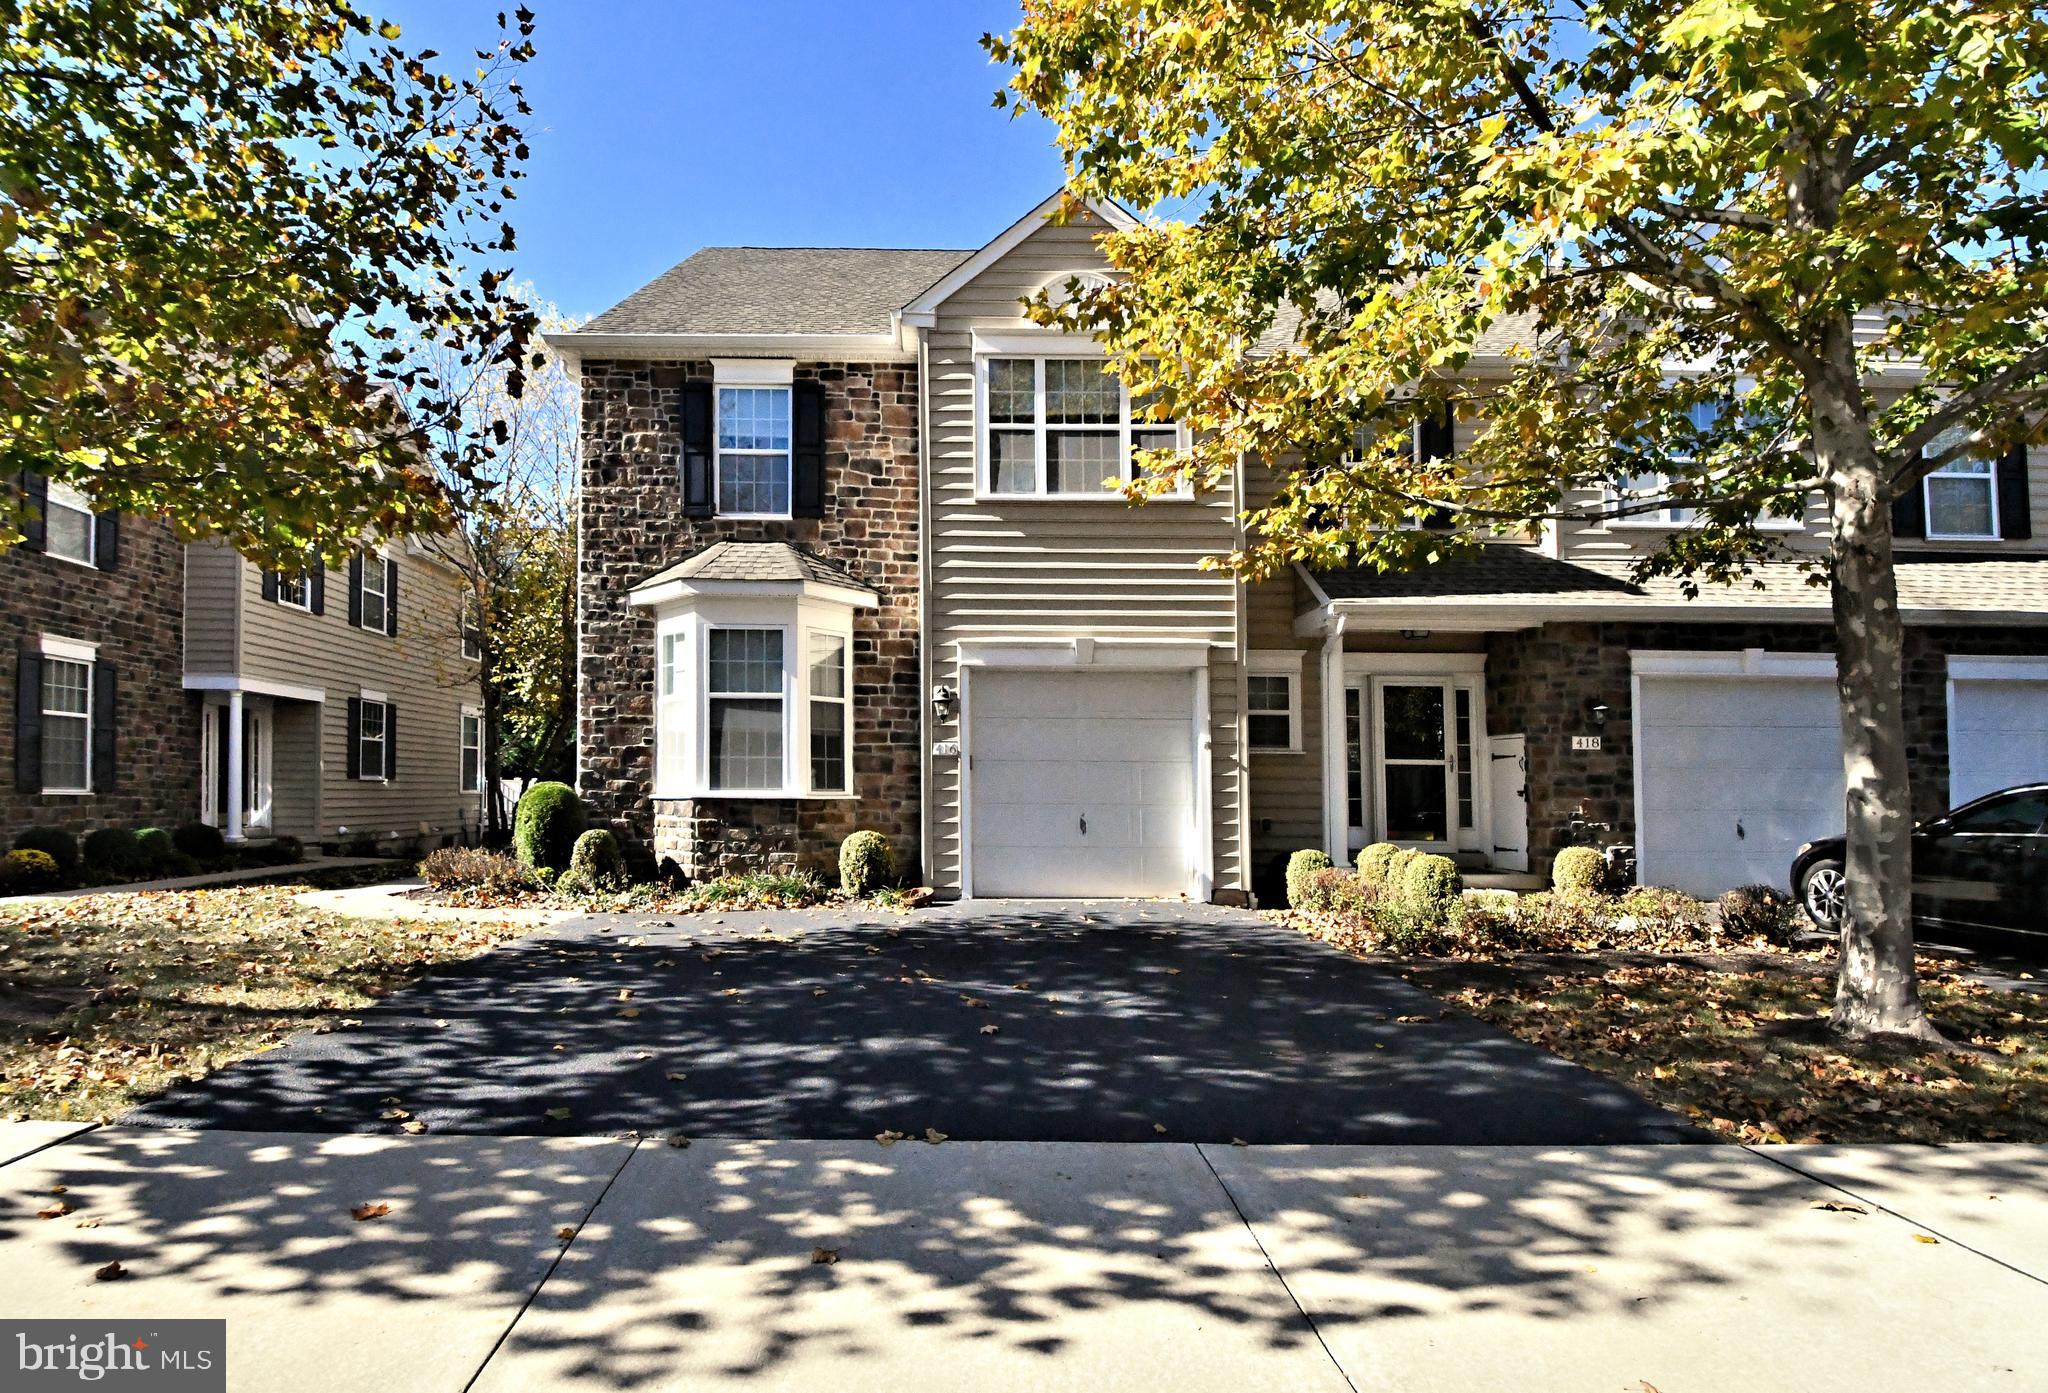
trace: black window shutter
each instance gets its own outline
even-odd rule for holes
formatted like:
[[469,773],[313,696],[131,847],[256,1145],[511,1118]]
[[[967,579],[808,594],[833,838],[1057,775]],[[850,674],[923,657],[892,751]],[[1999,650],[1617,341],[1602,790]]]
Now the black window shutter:
[[681,411],[683,512],[686,518],[708,518],[714,515],[712,479],[713,408],[712,387],[706,383],[688,383],[682,388]]
[[309,575],[309,595],[311,612],[316,616],[324,614],[324,580],[325,574],[324,561],[317,555],[312,559]]
[[[29,472],[22,475],[22,486],[28,513],[25,523],[25,544],[29,549],[40,552],[46,550],[47,544],[46,520],[48,503],[48,480],[42,475]],[[40,774],[38,770],[36,787],[40,788]]]
[[793,517],[820,518],[824,516],[824,470],[825,396],[823,384],[814,380],[795,381],[792,390],[792,513]]
[[97,661],[93,668],[92,715],[92,788],[99,793],[112,792],[116,785],[116,727],[117,693],[116,673],[112,665],[104,661]]
[[396,558],[386,558],[384,563],[385,569],[385,631],[388,636],[396,636],[399,630],[398,613],[399,590],[398,585],[399,566]]
[[[1447,401],[1440,411],[1422,419],[1419,430],[1419,447],[1423,461],[1447,460],[1454,454],[1454,433],[1452,407]],[[1435,530],[1449,530],[1453,525],[1453,516],[1449,509],[1442,507],[1432,507],[1422,519],[1423,527]]]
[[262,599],[267,602],[274,602],[278,600],[280,591],[280,577],[278,572],[265,568],[262,573],[261,592]]
[[1894,537],[1901,539],[1925,539],[1927,528],[1924,481],[1916,480],[1892,504],[1892,525]]
[[16,766],[16,789],[28,793],[40,792],[42,784],[41,759],[41,695],[42,661],[39,649],[24,646],[19,650],[17,671]]
[[395,780],[397,776],[396,745],[396,704],[386,703],[384,707],[384,752],[385,764],[384,775],[387,780]]
[[363,559],[360,552],[353,552],[350,556],[348,574],[348,621],[351,626],[360,626],[362,622],[362,571]]
[[362,777],[361,758],[362,700],[357,697],[350,697],[346,703],[345,775],[348,780],[358,780]]
[[2031,538],[2031,530],[2028,447],[2023,445],[2015,447],[1999,460],[1997,467],[1997,487],[2001,537],[2012,540],[2026,540]]
[[115,513],[96,514],[94,526],[94,563],[97,569],[109,571],[117,569],[119,561],[119,515]]

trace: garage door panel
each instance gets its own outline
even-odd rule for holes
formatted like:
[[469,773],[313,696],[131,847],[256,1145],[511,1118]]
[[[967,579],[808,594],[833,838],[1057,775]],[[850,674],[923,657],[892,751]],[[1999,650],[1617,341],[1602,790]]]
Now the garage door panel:
[[[1045,673],[1011,672],[982,673],[974,684],[973,699],[976,715],[1052,718],[1109,714],[1154,717],[1171,720],[1184,720],[1178,689],[1186,686],[1186,679],[1172,674],[1144,673],[1077,673],[1065,670]],[[1175,688],[1170,698],[1161,680]]]
[[1970,678],[1953,682],[1950,790],[1952,802],[1958,804],[2015,784],[2048,780],[2048,680],[2017,680]]
[[1053,753],[1063,760],[1079,762],[1122,761],[1186,761],[1189,736],[1189,721],[1119,720],[1109,716],[1084,719],[985,718],[977,711],[973,718],[976,758],[998,761],[1038,761]]

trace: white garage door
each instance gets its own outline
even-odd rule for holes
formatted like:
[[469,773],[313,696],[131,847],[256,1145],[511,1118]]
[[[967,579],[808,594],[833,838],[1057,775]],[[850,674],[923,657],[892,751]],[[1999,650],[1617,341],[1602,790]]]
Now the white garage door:
[[972,677],[970,709],[972,892],[977,896],[1109,897],[1182,894],[1189,888],[1194,786],[1192,755],[1193,676],[1186,674],[989,671]]
[[1953,806],[2014,784],[2048,780],[2048,681],[1957,678],[1952,687],[1950,771],[1950,794]]
[[1640,677],[1636,730],[1639,800],[1637,846],[1639,880],[1704,896],[1758,882],[1788,889],[1789,866],[1801,842],[1841,832],[1844,821],[1844,790],[1836,693],[1831,681],[1817,678],[1688,675]]

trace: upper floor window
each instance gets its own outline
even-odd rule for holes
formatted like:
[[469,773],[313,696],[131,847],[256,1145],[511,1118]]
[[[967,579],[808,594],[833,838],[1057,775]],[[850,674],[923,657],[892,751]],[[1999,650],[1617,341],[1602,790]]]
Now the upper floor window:
[[480,608],[474,593],[464,597],[461,621],[461,652],[464,659],[470,661],[480,661],[483,651],[483,636],[480,618]]
[[389,634],[396,634],[396,562],[371,551],[359,554],[353,569],[354,588],[352,620],[357,626],[367,630]]
[[[1679,475],[1668,471],[1645,470],[1630,475],[1624,480],[1620,502],[1661,499],[1669,493]],[[1632,512],[1615,519],[1624,523],[1681,526],[1691,522],[1698,515],[1695,507],[1665,501],[1663,506]],[[1693,403],[1685,412],[1690,430],[1698,437],[1707,437],[1718,428],[1728,403],[1719,397]],[[1674,463],[1689,464],[1695,459],[1689,448],[1673,451]]]
[[1098,498],[1133,478],[1135,451],[1170,449],[1178,445],[1178,427],[1172,423],[1135,419],[1145,414],[1101,358],[1001,357],[984,358],[984,492],[995,495]]
[[1962,457],[1950,461],[1924,478],[1927,538],[1953,541],[1994,539],[2001,536],[1995,461],[1988,459]]
[[302,571],[297,573],[279,573],[277,577],[277,602],[282,605],[309,610],[311,606],[311,587],[309,574]]
[[47,487],[45,521],[45,552],[88,566],[95,566],[96,520],[88,499],[80,492],[64,484],[52,481]]
[[785,518],[791,515],[791,389],[787,386],[719,386],[717,393],[716,465],[717,513],[727,516]]

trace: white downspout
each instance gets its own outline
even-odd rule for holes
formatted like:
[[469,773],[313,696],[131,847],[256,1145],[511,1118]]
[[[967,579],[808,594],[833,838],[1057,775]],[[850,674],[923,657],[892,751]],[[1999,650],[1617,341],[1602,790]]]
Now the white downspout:
[[1323,796],[1325,820],[1325,848],[1335,866],[1350,865],[1346,748],[1344,734],[1343,639],[1349,616],[1335,613],[1325,637],[1321,657],[1323,709]]

